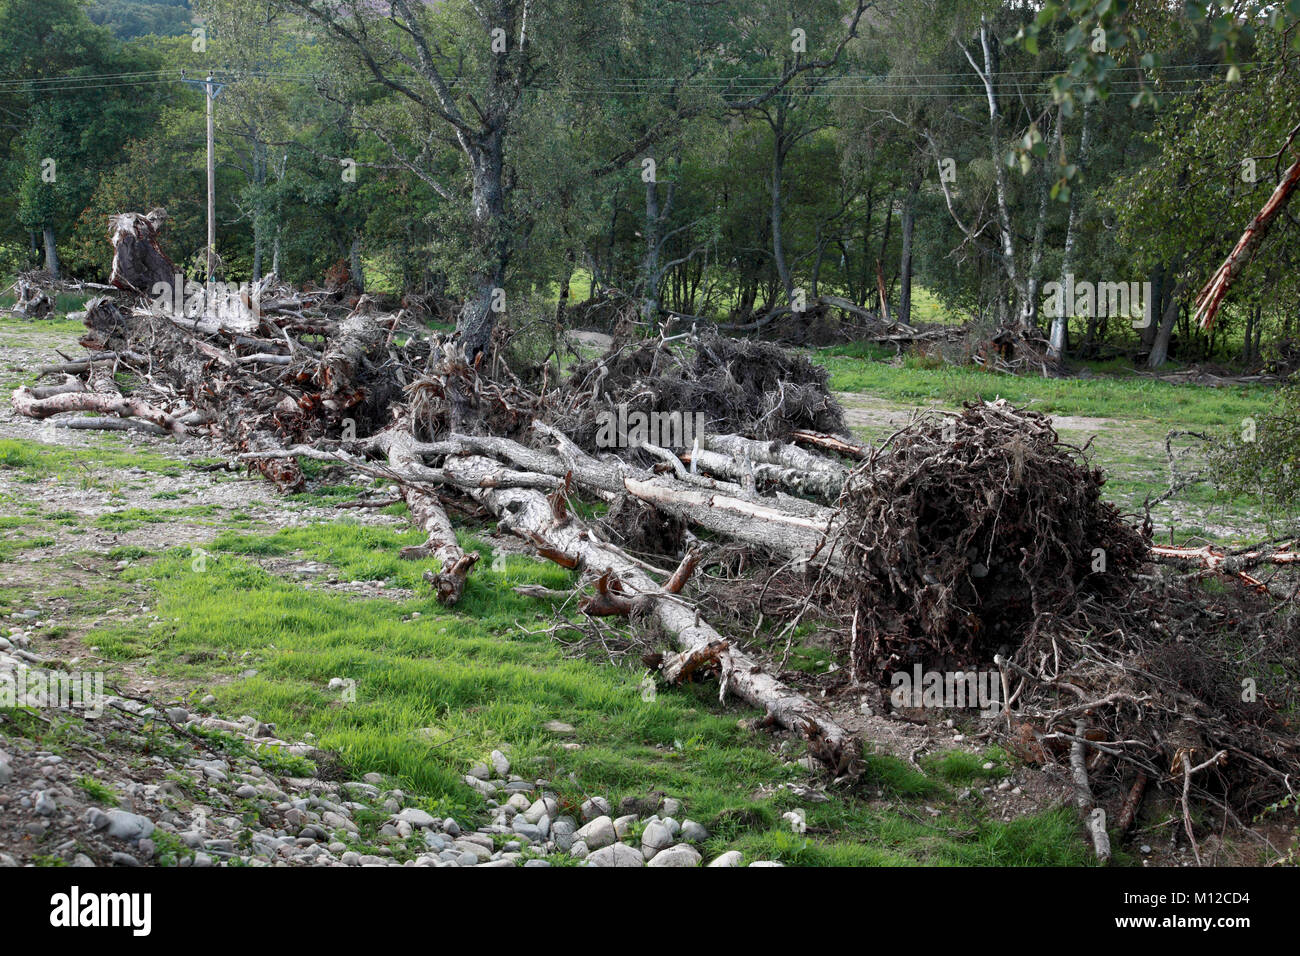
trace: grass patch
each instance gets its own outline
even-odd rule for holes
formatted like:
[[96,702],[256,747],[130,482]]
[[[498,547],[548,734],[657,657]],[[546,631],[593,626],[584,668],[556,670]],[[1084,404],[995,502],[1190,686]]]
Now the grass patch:
[[[513,556],[494,564],[488,544],[468,536],[462,543],[485,553],[460,605],[451,611],[436,604],[421,576],[435,561],[401,562],[395,551],[422,536],[347,523],[283,529],[272,535],[222,534],[211,546],[205,571],[194,572],[189,549],[172,549],[151,563],[126,569],[121,578],[156,589],[157,627],[136,619],[90,635],[105,657],[150,656],[157,671],[206,684],[218,673],[228,679],[211,688],[221,712],[255,714],[292,740],[311,732],[352,777],[374,771],[390,777],[433,812],[471,813],[482,803],[460,778],[467,766],[506,742],[518,773],[549,779],[570,809],[594,793],[616,799],[658,790],[684,799],[690,816],[711,828],[710,853],[736,845],[751,855],[797,863],[845,864],[1087,862],[1073,822],[1066,840],[1054,815],[1014,824],[970,820],[943,785],[891,757],[872,757],[863,791],[806,807],[810,834],[795,838],[780,814],[803,803],[780,784],[799,780],[807,773],[770,752],[767,740],[736,725],[748,708],[718,708],[712,685],[662,690],[652,702],[641,699],[641,670],[567,658],[547,633],[530,633],[524,625],[550,621],[550,611],[512,591],[525,581],[559,589],[572,584],[568,571]],[[415,591],[411,600],[359,599],[318,587],[306,588],[266,572],[258,559],[291,555],[331,564],[342,579],[381,580]],[[573,736],[560,739],[542,729],[552,719],[574,725]],[[348,698],[327,686],[334,676],[352,681]],[[918,804],[925,799],[943,810],[932,820]],[[885,807],[864,794],[887,792]]]
[[1001,374],[970,366],[936,365],[921,356],[907,356],[901,366],[885,361],[893,353],[873,345],[850,344],[814,351],[813,358],[830,370],[832,389],[847,392],[865,392],[908,404],[938,403],[955,408],[965,401],[1003,399],[1050,414],[1164,422],[1169,428],[1240,427],[1243,418],[1257,416],[1269,407],[1272,391],[1266,387],[1250,385],[1215,388],[1163,382],[1111,367],[1103,377],[1056,379]]
[[82,776],[77,782],[77,786],[93,799],[102,804],[116,807],[120,800],[120,796],[113,788],[90,776]]

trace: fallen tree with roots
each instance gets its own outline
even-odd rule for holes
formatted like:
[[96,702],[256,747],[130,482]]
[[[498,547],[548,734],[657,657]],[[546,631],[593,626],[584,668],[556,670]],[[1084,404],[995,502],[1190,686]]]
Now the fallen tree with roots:
[[[433,334],[406,312],[384,313],[367,297],[344,304],[267,279],[250,290],[149,296],[170,265],[157,242],[157,217],[126,215],[114,220],[114,282],[128,293],[87,303],[83,357],[36,370],[56,383],[18,388],[11,399],[17,413],[65,427],[131,429],[173,439],[206,439],[286,492],[304,487],[303,459],[321,461],[394,484],[426,540],[402,556],[437,560],[426,576],[439,601],[454,605],[472,584],[478,555],[460,545],[451,513],[468,510],[491,518],[524,549],[575,572],[575,591],[536,593],[560,606],[561,626],[582,629],[613,618],[642,641],[644,662],[666,683],[706,679],[765,714],[761,722],[799,735],[838,781],[857,780],[868,744],[843,727],[839,702],[914,665],[947,672],[996,667],[1002,686],[1000,732],[1025,761],[1069,763],[1080,809],[1100,858],[1110,854],[1103,804],[1109,798],[1129,825],[1147,788],[1164,788],[1181,800],[1194,847],[1189,801],[1201,801],[1236,821],[1294,794],[1300,763],[1294,719],[1297,679],[1295,603],[1247,572],[1284,575],[1295,567],[1295,551],[1277,543],[1239,553],[1159,547],[1102,498],[1104,479],[1081,450],[1061,442],[1047,417],[1000,402],[971,404],[958,414],[920,416],[876,447],[852,439],[821,367],[776,346],[665,328],[656,340],[620,344],[559,374],[550,366],[525,379],[494,353],[468,364],[453,338]],[[788,644],[802,622],[815,619],[838,634],[844,666],[819,687],[800,687],[756,636],[763,627]],[[1200,585],[1207,574],[1245,585],[1211,592]],[[603,506],[604,517],[584,519],[583,501]],[[1250,701],[1241,694],[1243,677],[1254,682]]]

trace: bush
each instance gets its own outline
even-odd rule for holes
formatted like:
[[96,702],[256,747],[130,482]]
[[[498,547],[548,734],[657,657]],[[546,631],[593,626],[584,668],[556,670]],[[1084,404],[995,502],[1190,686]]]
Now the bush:
[[1245,418],[1240,429],[1213,444],[1210,451],[1211,471],[1217,483],[1231,493],[1257,495],[1267,510],[1285,513],[1285,520],[1295,523],[1300,509],[1300,379],[1293,379],[1290,384],[1280,389],[1270,410],[1255,419]]

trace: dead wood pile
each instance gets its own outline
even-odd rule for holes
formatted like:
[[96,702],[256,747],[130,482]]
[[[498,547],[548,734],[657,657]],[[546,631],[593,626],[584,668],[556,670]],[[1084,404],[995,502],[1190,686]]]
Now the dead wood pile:
[[881,677],[905,663],[950,670],[990,662],[999,647],[1018,645],[1029,632],[1050,622],[1061,609],[1075,607],[1082,600],[1105,600],[1129,588],[1130,576],[1145,561],[1148,545],[1101,495],[1103,475],[1089,466],[1079,450],[1060,442],[1047,417],[1000,402],[968,404],[959,415],[929,416],[898,432],[852,472],[838,503],[844,524],[838,543],[849,570],[827,582],[830,595],[858,615],[862,651],[856,658],[859,679]]
[[16,303],[8,310],[19,317],[41,319],[51,317],[55,307],[55,300],[39,283],[23,275],[17,279],[12,288]]
[[[285,489],[302,487],[301,458],[318,460],[396,483],[426,541],[403,556],[438,561],[426,576],[441,601],[454,604],[470,585],[477,555],[460,547],[448,508],[490,515],[524,547],[575,572],[574,594],[552,595],[585,621],[622,620],[629,631],[653,635],[659,680],[710,678],[803,739],[841,777],[860,770],[861,744],[821,702],[775,677],[752,643],[765,622],[792,630],[808,614],[841,635],[847,687],[917,664],[942,669],[997,666],[1011,696],[1004,732],[1026,759],[1080,763],[1098,789],[1079,802],[1089,812],[1136,774],[1236,815],[1291,793],[1300,768],[1294,729],[1297,629],[1293,602],[1272,603],[1232,565],[1195,555],[1164,555],[1101,498],[1103,477],[1040,416],[999,402],[970,405],[960,415],[921,418],[875,449],[851,440],[822,368],[773,345],[691,333],[620,346],[548,386],[532,389],[494,358],[468,366],[453,341],[363,298],[349,311],[270,280],[253,289],[191,293],[179,308],[152,300],[137,282],[155,276],[160,253],[149,217],[122,217],[113,233],[125,283],[145,294],[88,305],[84,357],[39,370],[63,381],[14,391],[17,412],[75,427],[132,427],[158,434],[207,437]],[[600,448],[598,415],[627,410],[705,414],[704,433],[690,446],[673,448],[642,441]],[[1231,699],[1243,676],[1256,676],[1260,694],[1248,708]],[[1197,576],[1228,576],[1234,590],[1207,597]],[[610,506],[606,524],[580,519],[578,503]],[[1285,571],[1290,550],[1273,548],[1261,559]],[[1176,558],[1183,566],[1163,572],[1150,563]],[[129,263],[151,272],[126,278]]]
[[602,413],[616,412],[621,404],[627,412],[703,414],[706,431],[715,434],[738,434],[761,440],[787,440],[797,430],[848,435],[842,409],[830,393],[827,370],[806,357],[766,342],[737,340],[710,334],[697,337],[690,335],[628,346],[616,344],[606,356],[575,368],[565,389],[574,411],[556,422],[585,450],[595,451]]

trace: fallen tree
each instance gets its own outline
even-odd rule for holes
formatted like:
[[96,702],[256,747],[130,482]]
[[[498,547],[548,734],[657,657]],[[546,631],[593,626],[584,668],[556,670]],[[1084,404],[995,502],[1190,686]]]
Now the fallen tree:
[[[915,664],[949,670],[999,663],[1017,711],[1007,727],[1010,744],[1032,760],[1083,761],[1090,790],[1078,797],[1100,856],[1104,850],[1095,815],[1108,793],[1130,795],[1134,773],[1238,814],[1290,793],[1300,760],[1283,718],[1295,693],[1283,650],[1295,619],[1278,624],[1278,643],[1250,639],[1277,610],[1252,589],[1211,598],[1195,593],[1196,578],[1160,578],[1153,563],[1172,561],[1200,574],[1242,575],[1262,565],[1286,571],[1294,552],[1277,546],[1230,555],[1156,547],[1100,496],[1104,477],[1058,438],[1045,417],[1001,403],[973,403],[957,416],[918,418],[876,447],[852,439],[821,368],[773,346],[691,333],[615,347],[560,379],[523,380],[493,353],[469,364],[455,344],[363,297],[353,309],[267,281],[252,289],[168,305],[136,286],[165,267],[152,220],[128,214],[115,227],[115,270],[139,297],[88,303],[83,357],[37,370],[57,383],[20,388],[12,396],[17,413],[77,427],[134,427],[185,441],[208,440],[287,490],[305,486],[300,459],[324,461],[395,484],[425,540],[402,555],[436,563],[425,576],[440,602],[454,605],[471,585],[478,555],[461,548],[450,513],[457,509],[489,514],[531,553],[576,572],[577,613],[668,640],[652,666],[668,683],[717,677],[721,688],[765,712],[766,722],[801,735],[835,775],[852,777],[861,767],[861,744],[828,707],[752,649],[767,615],[787,635],[810,613],[839,634],[845,663],[827,699]],[[618,408],[653,413],[700,413],[708,426],[692,437],[599,439]],[[1245,655],[1281,668],[1263,675],[1265,705],[1244,709],[1224,690]],[[1213,616],[1220,635],[1189,658],[1169,633],[1193,640],[1197,609]],[[602,519],[579,519],[576,501],[609,507]]]

